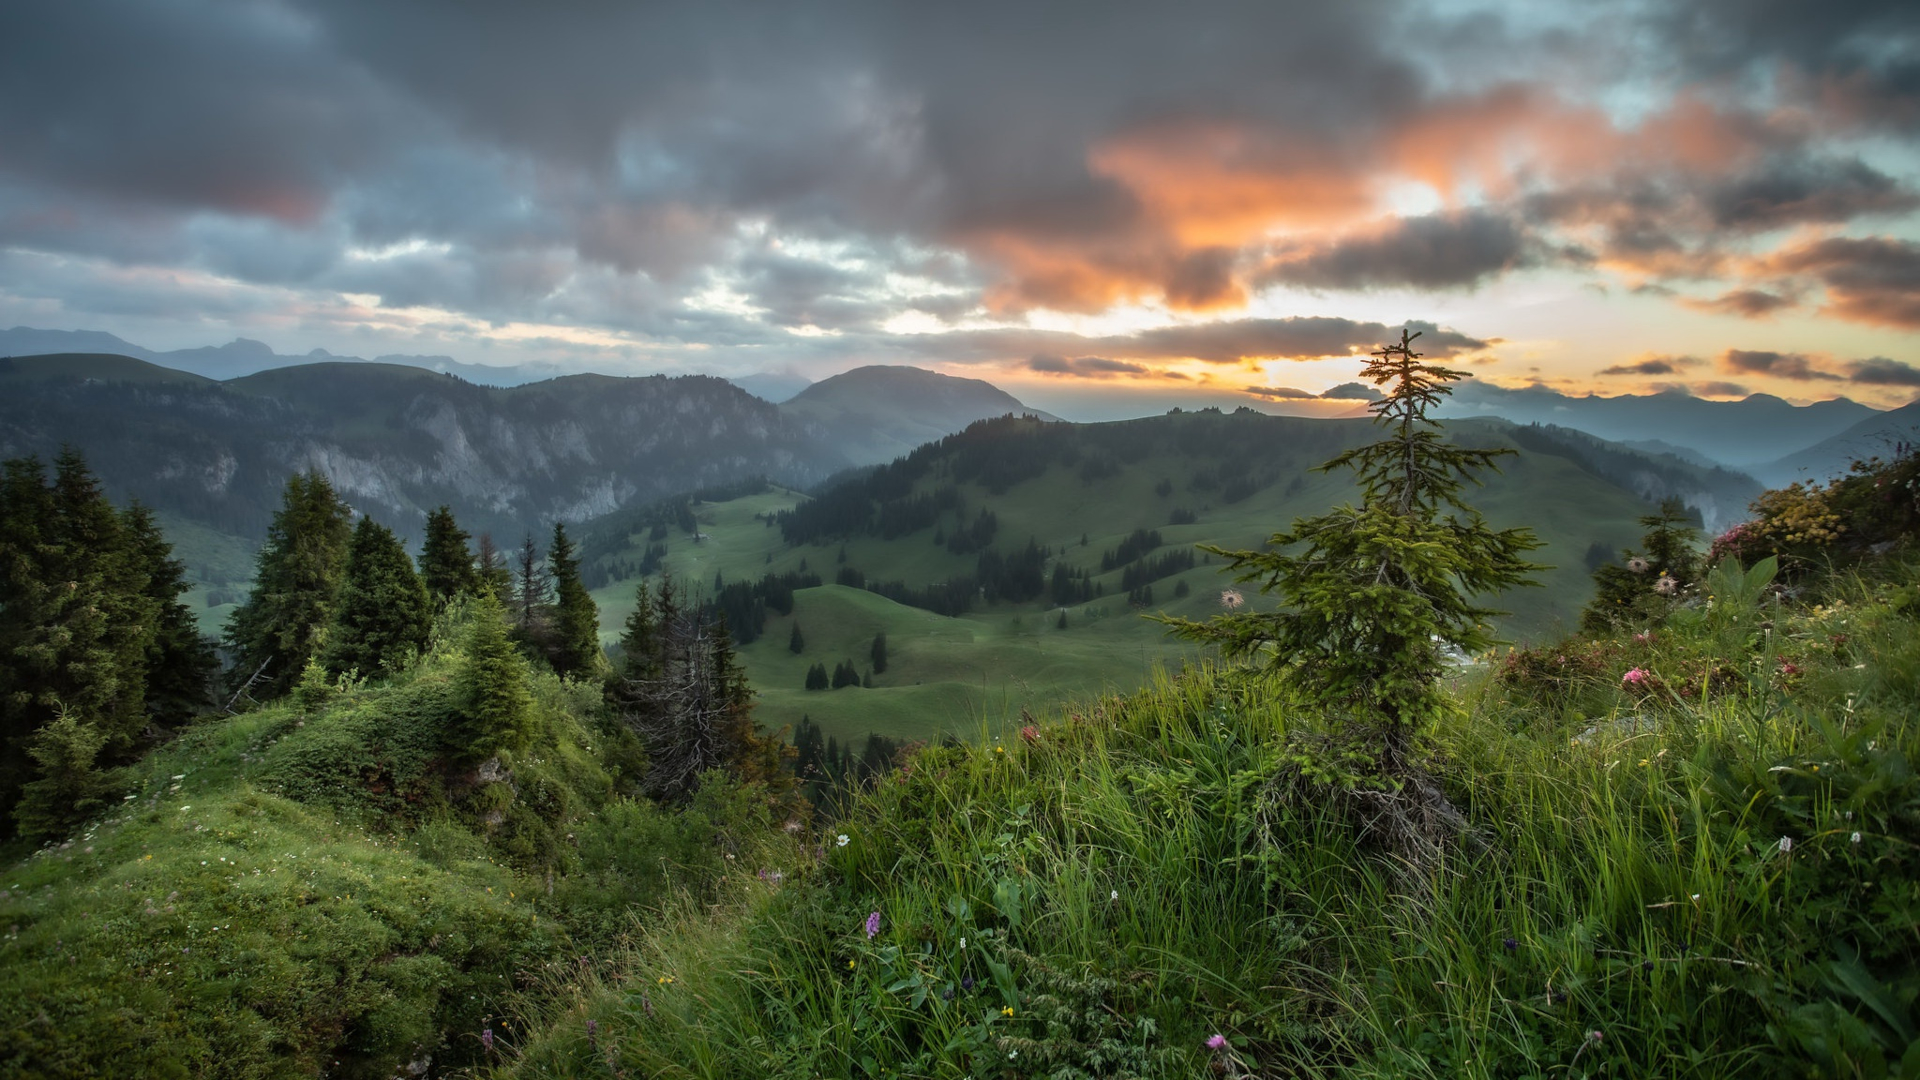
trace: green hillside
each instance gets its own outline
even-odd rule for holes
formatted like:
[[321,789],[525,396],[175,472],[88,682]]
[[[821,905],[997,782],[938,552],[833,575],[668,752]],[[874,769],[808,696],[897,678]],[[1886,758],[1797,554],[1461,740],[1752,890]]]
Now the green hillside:
[[[805,569],[825,584],[797,592],[792,616],[769,614],[756,639],[742,649],[764,721],[778,728],[807,716],[843,740],[872,732],[917,739],[997,728],[1022,712],[1137,685],[1157,665],[1175,668],[1199,654],[1143,615],[1156,612],[1201,619],[1219,610],[1221,592],[1233,585],[1211,558],[1151,583],[1153,604],[1130,604],[1122,567],[1101,571],[1102,557],[1137,530],[1157,531],[1163,542],[1152,555],[1192,551],[1195,544],[1254,548],[1298,515],[1317,512],[1354,494],[1346,476],[1311,471],[1334,453],[1374,436],[1368,422],[1271,417],[1248,413],[1187,413],[1095,426],[995,420],[925,448],[851,485],[891,484],[895,506],[948,489],[959,504],[908,530],[887,533],[884,500],[864,500],[866,516],[794,543],[778,517],[809,500],[779,487],[691,507],[692,531],[662,511],[653,529],[629,516],[624,544],[603,534],[587,545],[596,569],[614,579],[595,590],[604,639],[612,643],[631,608],[635,569],[651,544],[666,547],[660,568],[699,590]],[[1506,635],[1523,642],[1553,638],[1570,630],[1591,593],[1589,554],[1597,545],[1610,555],[1636,541],[1646,501],[1569,456],[1519,446],[1510,424],[1460,420],[1448,428],[1464,444],[1520,448],[1473,498],[1496,526],[1530,525],[1543,541],[1541,586],[1500,597]],[[943,542],[984,510],[998,520],[989,546],[1006,552],[1033,542],[1050,550],[1044,570],[1086,571],[1101,596],[1060,605],[1049,592],[1026,601],[983,603],[951,618],[833,583],[849,567],[871,582],[903,582],[914,589],[971,574],[980,556]],[[886,633],[892,663],[870,688],[804,691],[806,668],[850,659],[865,672],[874,634]],[[796,620],[807,646],[796,656],[787,647]],[[1702,477],[1709,472],[1666,458],[1669,466]],[[1178,510],[1192,513],[1192,524],[1171,524]]]
[[115,354],[63,353],[21,357],[0,358],[0,386],[24,387],[33,384],[68,380],[119,383],[141,386],[167,385],[200,386],[214,385],[214,381],[191,373],[175,370],[134,358]]

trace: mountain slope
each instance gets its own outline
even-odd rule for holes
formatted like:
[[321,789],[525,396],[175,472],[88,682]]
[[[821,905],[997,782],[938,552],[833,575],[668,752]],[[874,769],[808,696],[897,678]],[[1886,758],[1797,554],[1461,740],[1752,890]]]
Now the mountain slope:
[[1052,421],[1055,417],[1028,407],[995,386],[981,380],[954,377],[905,366],[867,366],[810,385],[780,406],[782,414],[816,426],[828,434],[834,450],[858,465],[888,462],[922,445],[958,432],[977,420],[1012,414]]

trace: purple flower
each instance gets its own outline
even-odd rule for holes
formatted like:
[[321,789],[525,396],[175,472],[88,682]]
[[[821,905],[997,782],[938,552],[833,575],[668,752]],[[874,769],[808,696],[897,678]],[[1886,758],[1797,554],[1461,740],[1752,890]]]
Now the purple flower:
[[1219,1050],[1224,1049],[1227,1045],[1228,1040],[1221,1034],[1215,1033],[1206,1040],[1207,1047],[1213,1050]]
[[974,988],[975,982],[972,977],[965,977],[962,981],[962,990],[969,992]]
[[867,917],[865,925],[866,938],[871,939],[879,933],[881,926],[881,915],[876,909]]
[[1516,939],[1510,937],[1503,939],[1502,943],[1505,949],[1510,953],[1516,951],[1519,943]]
[[481,1039],[484,1049],[489,1053],[493,1050],[494,1035],[490,1027],[484,1027],[481,1033]]

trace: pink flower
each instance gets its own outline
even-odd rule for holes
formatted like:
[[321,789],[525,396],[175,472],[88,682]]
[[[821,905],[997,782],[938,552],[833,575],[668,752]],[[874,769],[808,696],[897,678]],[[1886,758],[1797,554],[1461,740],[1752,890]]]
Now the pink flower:
[[1654,583],[1654,590],[1659,594],[1665,596],[1675,595],[1680,587],[1677,580],[1664,574]]
[[1227,1045],[1227,1039],[1221,1034],[1215,1033],[1206,1040],[1206,1044],[1210,1049],[1217,1050],[1224,1049]]
[[1632,639],[1636,644],[1649,644],[1654,638],[1654,634],[1650,631],[1633,634]]
[[876,910],[869,915],[865,923],[866,938],[871,939],[879,933],[881,926],[881,914]]
[[1236,590],[1224,590],[1220,596],[1220,602],[1223,607],[1229,610],[1237,609],[1244,604],[1244,596]]
[[1637,667],[1630,670],[1623,675],[1622,682],[1624,686],[1636,686],[1643,685],[1649,677],[1649,673]]
[[1030,744],[1036,742],[1039,737],[1039,733],[1036,727],[1032,725],[1025,725],[1020,729],[1019,734],[1024,741]]

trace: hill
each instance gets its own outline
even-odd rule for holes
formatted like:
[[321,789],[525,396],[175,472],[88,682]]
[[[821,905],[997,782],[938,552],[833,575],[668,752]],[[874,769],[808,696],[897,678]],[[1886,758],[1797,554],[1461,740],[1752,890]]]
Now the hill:
[[[1202,411],[1090,426],[1009,419],[986,421],[880,468],[816,491],[811,498],[770,484],[587,527],[583,547],[606,641],[612,642],[630,609],[636,576],[666,572],[709,597],[776,575],[810,575],[818,584],[792,591],[790,612],[741,602],[727,610],[766,723],[777,728],[807,718],[844,741],[872,732],[918,740],[997,727],[1021,713],[1136,685],[1156,663],[1176,667],[1200,655],[1142,615],[1154,611],[1205,619],[1232,583],[1196,544],[1255,548],[1294,518],[1354,496],[1347,476],[1312,472],[1326,458],[1376,435],[1368,421],[1272,417],[1248,411],[1231,414]],[[1574,625],[1591,592],[1590,569],[1637,542],[1651,501],[1677,495],[1717,517],[1752,500],[1759,487],[1744,476],[1637,453],[1575,432],[1464,420],[1448,427],[1462,443],[1517,448],[1475,500],[1496,525],[1531,525],[1544,539],[1542,588],[1515,591],[1495,604],[1512,610],[1504,631],[1526,641],[1556,637]],[[867,686],[822,692],[804,690],[807,668],[849,661],[866,673],[874,636],[885,633],[890,665]],[[805,648],[788,648],[797,622]]]
[[960,431],[976,421],[1003,415],[1030,416],[1049,421],[1057,418],[1030,408],[986,381],[948,376],[908,366],[866,366],[811,384],[780,405],[782,413],[822,431],[839,454],[858,465],[888,462],[922,445]]

